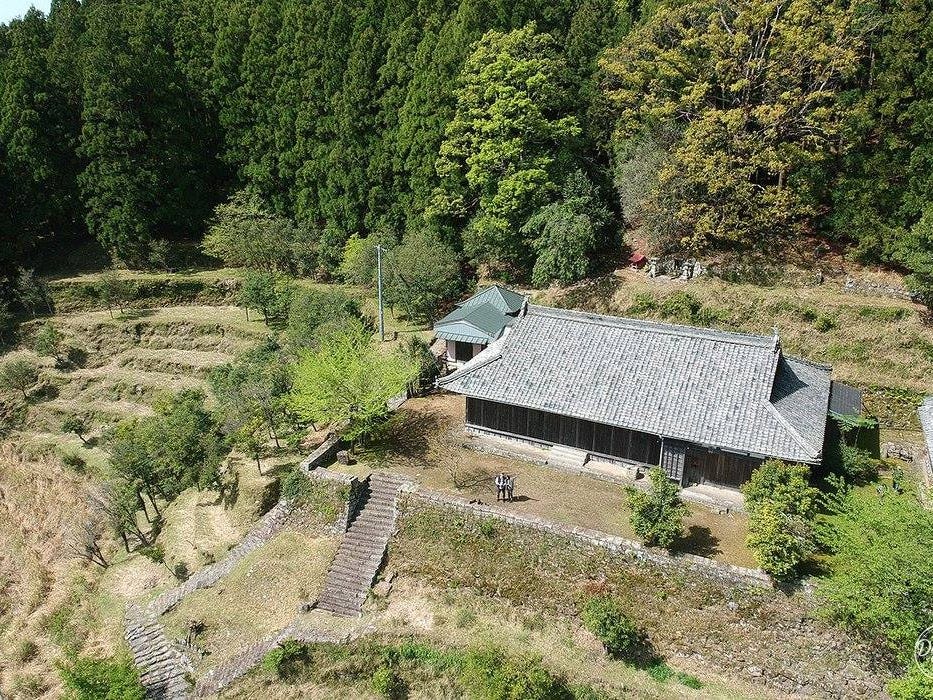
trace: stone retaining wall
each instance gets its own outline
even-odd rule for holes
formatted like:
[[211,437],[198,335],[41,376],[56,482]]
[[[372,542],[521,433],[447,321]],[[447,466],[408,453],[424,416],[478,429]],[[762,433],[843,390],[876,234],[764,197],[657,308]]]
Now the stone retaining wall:
[[210,587],[227,574],[248,554],[257,549],[279,532],[293,510],[293,506],[286,501],[281,501],[254,525],[247,535],[220,561],[204,568],[195,573],[179,586],[165,592],[149,603],[146,609],[158,616],[163,614],[175,607],[185,596],[198,589]]
[[919,296],[907,289],[903,287],[847,277],[843,289],[847,292],[867,296],[876,296],[899,299],[915,302],[919,302]]
[[294,623],[293,624],[245,648],[237,654],[206,674],[196,683],[195,697],[206,697],[215,695],[260,664],[266,655],[284,641],[291,640],[307,643],[319,643],[323,642],[342,643],[352,640],[350,635],[338,635],[329,632],[306,628]]
[[617,553],[621,553],[630,558],[653,563],[663,568],[693,571],[707,576],[771,588],[773,584],[772,580],[764,571],[718,562],[711,559],[687,553],[665,554],[647,549],[641,543],[625,538],[586,528],[565,525],[542,518],[510,512],[502,507],[489,504],[472,503],[464,499],[438,492],[422,489],[410,493],[412,499],[454,510],[459,513],[476,517],[493,517],[519,527],[527,527],[579,541]]

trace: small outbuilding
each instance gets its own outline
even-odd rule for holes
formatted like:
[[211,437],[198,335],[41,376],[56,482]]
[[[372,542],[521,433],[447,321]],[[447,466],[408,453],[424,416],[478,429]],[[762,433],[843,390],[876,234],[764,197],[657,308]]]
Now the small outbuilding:
[[495,285],[484,289],[458,304],[454,310],[434,324],[435,335],[446,342],[446,351],[443,359],[450,366],[460,366],[485,349],[488,345],[501,337],[512,323],[525,302],[525,297],[511,290]]

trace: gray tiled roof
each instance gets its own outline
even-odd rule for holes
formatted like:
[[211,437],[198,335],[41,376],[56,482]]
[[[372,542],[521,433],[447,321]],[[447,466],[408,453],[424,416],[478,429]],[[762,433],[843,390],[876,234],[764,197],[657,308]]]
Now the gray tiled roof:
[[533,306],[528,306],[527,314],[514,322],[513,329],[458,371],[438,382],[446,389],[474,397],[515,404],[738,452],[816,463],[821,457],[830,385],[831,368],[782,355],[776,338],[672,325]]
[[933,396],[927,396],[918,409],[918,413],[924,436],[928,454],[933,464]]

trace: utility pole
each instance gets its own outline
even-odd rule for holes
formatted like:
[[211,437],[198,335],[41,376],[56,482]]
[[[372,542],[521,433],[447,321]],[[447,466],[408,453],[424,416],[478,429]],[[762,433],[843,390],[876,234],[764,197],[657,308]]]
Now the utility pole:
[[382,265],[381,258],[383,249],[381,245],[376,244],[377,260],[377,278],[378,300],[379,330],[381,343],[385,341],[383,304],[382,285]]

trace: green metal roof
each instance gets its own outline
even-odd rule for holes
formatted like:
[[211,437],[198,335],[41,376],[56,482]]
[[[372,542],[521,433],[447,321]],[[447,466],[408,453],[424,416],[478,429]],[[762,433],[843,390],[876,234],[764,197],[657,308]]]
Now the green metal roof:
[[478,306],[458,307],[434,325],[435,332],[440,337],[455,340],[464,340],[463,336],[470,336],[472,342],[486,344],[499,337],[504,329],[513,320],[491,304],[485,303]]
[[520,310],[525,301],[525,297],[506,288],[494,285],[482,291],[481,291],[464,301],[458,304],[459,307],[467,307],[480,306],[486,304],[490,304],[497,309],[503,314],[511,314]]

